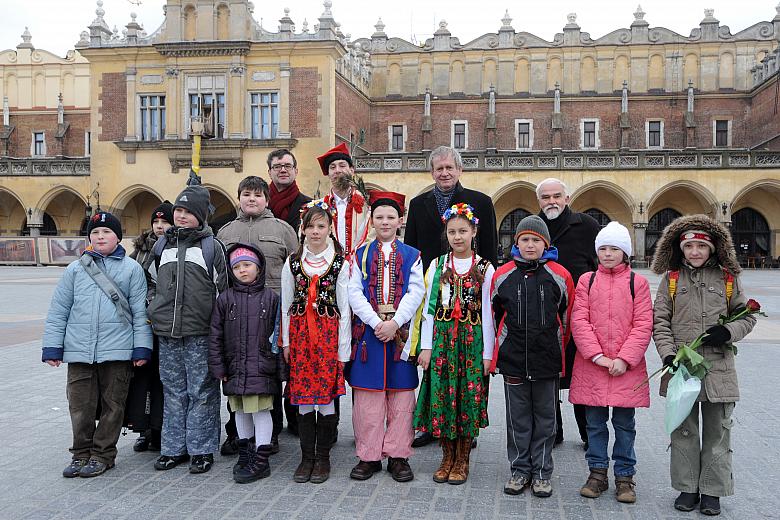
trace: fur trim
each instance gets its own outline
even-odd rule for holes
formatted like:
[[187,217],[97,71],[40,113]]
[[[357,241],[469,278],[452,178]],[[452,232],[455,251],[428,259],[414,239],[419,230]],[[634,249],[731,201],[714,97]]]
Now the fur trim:
[[742,271],[737,259],[730,232],[725,226],[702,214],[679,217],[665,228],[657,244],[651,266],[652,271],[657,274],[663,274],[670,270],[678,270],[682,267],[683,257],[679,239],[682,233],[691,230],[702,230],[708,233],[712,237],[715,247],[714,255],[719,265],[735,275]]
[[147,252],[151,250],[157,238],[152,230],[145,231],[134,239],[133,244],[136,251],[143,252]]

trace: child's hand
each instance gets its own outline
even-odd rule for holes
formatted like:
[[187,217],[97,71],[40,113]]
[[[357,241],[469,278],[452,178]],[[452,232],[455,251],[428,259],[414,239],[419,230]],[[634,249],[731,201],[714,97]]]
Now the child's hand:
[[620,358],[616,358],[613,362],[612,366],[609,371],[610,375],[614,376],[618,376],[623,375],[626,371],[628,367],[627,363]]
[[223,376],[221,379],[221,381],[226,383],[227,381],[228,383],[228,378],[227,376]]
[[425,370],[429,369],[431,356],[432,354],[432,350],[422,350],[418,355],[417,360],[417,364]]
[[492,359],[483,359],[483,375],[487,377],[490,373],[490,368],[492,363]]
[[59,360],[47,360],[46,363],[51,366],[54,367],[58,367],[61,365],[61,361]]
[[133,366],[135,367],[139,367],[144,366],[147,362],[147,360],[142,359],[140,360],[134,360],[133,362]]
[[289,345],[285,346],[284,345],[283,351],[284,359],[286,363],[289,363]]
[[594,363],[598,365],[606,368],[611,372],[614,361],[606,356],[600,356]]
[[383,342],[387,342],[392,341],[395,337],[396,333],[399,328],[395,320],[390,319],[382,322],[375,328],[374,332],[377,339]]

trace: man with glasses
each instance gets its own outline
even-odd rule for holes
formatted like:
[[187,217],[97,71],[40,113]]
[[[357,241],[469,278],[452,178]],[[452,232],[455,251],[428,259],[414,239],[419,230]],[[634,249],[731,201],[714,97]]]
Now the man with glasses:
[[268,172],[271,179],[269,207],[274,216],[287,222],[298,233],[300,223],[300,208],[313,199],[301,193],[296,182],[297,172],[297,162],[295,157],[288,149],[277,149],[270,153],[267,158]]

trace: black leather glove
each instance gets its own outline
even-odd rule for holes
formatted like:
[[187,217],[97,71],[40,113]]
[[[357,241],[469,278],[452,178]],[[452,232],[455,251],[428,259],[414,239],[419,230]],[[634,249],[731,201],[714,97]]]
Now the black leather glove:
[[716,346],[720,346],[726,344],[731,338],[731,334],[725,326],[721,325],[715,325],[706,330],[704,338],[702,340],[702,345],[715,347]]
[[663,366],[669,368],[673,367],[674,359],[675,359],[675,355],[669,355],[664,358],[663,362]]

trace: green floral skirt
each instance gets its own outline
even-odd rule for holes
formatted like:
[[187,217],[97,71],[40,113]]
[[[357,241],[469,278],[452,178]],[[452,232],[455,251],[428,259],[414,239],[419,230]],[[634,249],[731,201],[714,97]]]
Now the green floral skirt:
[[432,354],[429,369],[425,371],[419,393],[414,418],[414,429],[430,433],[437,438],[477,437],[480,429],[489,425],[487,412],[488,396],[488,378],[483,377],[483,345],[481,325],[473,325],[462,322],[458,323],[457,334],[454,334],[455,322],[435,321],[434,326]]

